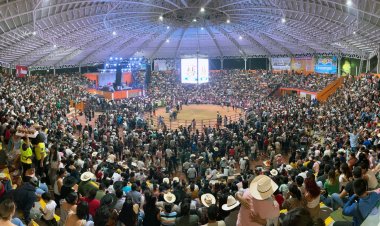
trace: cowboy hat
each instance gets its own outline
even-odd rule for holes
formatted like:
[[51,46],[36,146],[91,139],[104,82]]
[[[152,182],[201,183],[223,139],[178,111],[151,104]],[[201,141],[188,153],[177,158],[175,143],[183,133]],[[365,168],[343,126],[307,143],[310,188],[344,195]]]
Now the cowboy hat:
[[278,175],[278,171],[276,169],[272,169],[270,172],[271,175],[273,176],[277,176]]
[[190,157],[191,158],[196,157],[196,155],[195,154],[191,154]]
[[287,171],[289,171],[293,169],[294,168],[290,165],[286,165],[286,167],[285,167]]
[[258,200],[264,200],[268,198],[278,189],[278,185],[269,177],[265,175],[258,175],[251,183],[249,189],[250,192],[253,197]]
[[82,182],[83,181],[88,181],[94,178],[96,178],[94,174],[90,172],[86,172],[82,174],[80,178]]
[[99,152],[92,152],[92,157],[96,157],[98,153]]
[[161,182],[168,184],[170,184],[170,182],[169,178],[163,178],[163,181]]
[[208,193],[204,194],[201,197],[201,201],[203,205],[207,207],[211,206],[211,205],[216,203],[216,199],[215,198],[212,194]]
[[173,182],[179,182],[180,181],[178,177],[173,177]]
[[246,156],[242,159],[247,160],[248,160],[250,159]]
[[101,198],[100,203],[101,206],[105,205],[112,209],[115,206],[117,202],[117,197],[113,194],[109,194],[111,193],[107,194]]
[[164,198],[165,202],[170,203],[174,203],[176,201],[176,197],[173,193],[169,192],[165,194],[164,193]]
[[229,195],[227,199],[227,203],[222,205],[222,209],[225,211],[228,211],[233,209],[240,205],[240,202],[236,200],[233,196]]

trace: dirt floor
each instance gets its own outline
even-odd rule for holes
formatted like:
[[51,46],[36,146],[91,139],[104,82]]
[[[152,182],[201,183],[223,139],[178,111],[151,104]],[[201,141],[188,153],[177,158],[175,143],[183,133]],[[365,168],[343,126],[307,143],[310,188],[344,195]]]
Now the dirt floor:
[[196,125],[198,129],[204,126],[202,125],[210,126],[214,126],[216,123],[217,113],[219,112],[223,117],[227,115],[228,119],[234,121],[238,119],[240,114],[243,112],[239,109],[232,110],[232,108],[223,107],[218,105],[196,104],[191,105],[183,105],[182,110],[181,109],[177,116],[177,119],[170,122],[169,117],[170,113],[166,113],[166,108],[160,108],[156,111],[156,115],[153,119],[153,122],[156,126],[158,119],[157,121],[158,116],[163,116],[165,124],[169,126],[169,127],[173,129],[177,128],[182,125],[182,126],[186,126],[190,125],[192,120],[195,119],[196,121]]

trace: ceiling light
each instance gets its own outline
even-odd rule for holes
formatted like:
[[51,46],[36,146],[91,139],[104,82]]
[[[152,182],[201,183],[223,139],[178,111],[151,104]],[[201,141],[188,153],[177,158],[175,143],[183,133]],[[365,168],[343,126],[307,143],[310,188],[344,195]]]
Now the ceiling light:
[[201,26],[201,30],[204,30],[203,26],[202,28]]
[[353,33],[355,36],[356,32],[356,31],[354,31]]
[[226,19],[228,20],[225,22],[230,23],[230,19]]
[[161,21],[163,21],[163,16],[160,16],[159,19]]
[[284,18],[282,18],[281,21],[282,23],[286,23],[286,19]]
[[36,35],[36,31],[34,31],[33,30],[32,35]]
[[203,7],[199,10],[202,12],[206,11],[205,10],[205,8]]
[[170,26],[167,26],[167,29],[170,29]]
[[53,47],[56,48],[57,46],[55,43]]
[[115,37],[116,33],[115,30],[114,32],[113,30],[112,35],[114,35]]
[[352,6],[353,3],[352,0],[347,0],[346,4],[348,5],[346,6],[350,6],[348,7]]
[[239,36],[239,39],[242,40],[244,38],[241,36]]
[[171,40],[167,39],[166,42],[169,43],[170,41]]
[[193,22],[197,22],[197,19],[195,18],[194,17]]

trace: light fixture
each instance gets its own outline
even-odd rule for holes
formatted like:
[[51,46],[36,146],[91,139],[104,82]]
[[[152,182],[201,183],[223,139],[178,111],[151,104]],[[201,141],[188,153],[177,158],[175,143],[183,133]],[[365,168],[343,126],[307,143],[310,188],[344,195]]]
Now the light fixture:
[[110,60],[113,60],[113,57],[110,57]]
[[165,27],[168,29],[170,29],[170,26]]
[[282,18],[281,21],[282,23],[286,23],[286,19],[284,18]]
[[204,30],[203,26],[202,28],[201,26],[201,30]]
[[168,39],[167,38],[166,43],[169,43],[171,41]]
[[57,46],[55,43],[53,47],[56,48]]
[[239,36],[239,39],[242,40],[244,38],[241,36]]
[[195,18],[194,17],[193,22],[197,22],[197,19]]
[[352,0],[347,0],[346,5],[350,7],[350,5],[351,7],[353,3]]
[[112,35],[114,35],[115,37],[116,33],[115,30],[114,32],[113,30]]
[[36,31],[33,31],[32,34],[33,35],[35,36],[36,35]]
[[160,21],[163,21],[163,17],[162,14],[159,18]]
[[200,10],[201,12],[205,12],[205,8],[203,6]]
[[355,36],[356,32],[356,31],[354,31],[353,33]]
[[228,20],[225,22],[230,23],[230,19],[226,19]]

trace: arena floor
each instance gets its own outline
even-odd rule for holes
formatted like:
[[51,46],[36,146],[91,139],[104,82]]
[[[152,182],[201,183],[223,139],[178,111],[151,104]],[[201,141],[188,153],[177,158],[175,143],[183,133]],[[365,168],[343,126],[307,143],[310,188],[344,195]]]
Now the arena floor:
[[181,125],[186,126],[190,125],[192,120],[195,119],[197,128],[201,128],[204,125],[208,126],[209,125],[214,126],[216,123],[217,113],[219,112],[224,118],[225,114],[228,118],[228,120],[232,119],[233,121],[237,120],[242,112],[240,109],[233,111],[231,107],[228,108],[217,105],[199,104],[193,104],[189,105],[184,105],[180,111],[177,116],[177,120],[171,122],[171,127],[169,120],[170,116],[169,113],[166,113],[166,109],[163,107],[156,110],[156,115],[153,121],[156,125],[158,116],[163,116],[166,124],[173,129],[173,128],[177,128]]

